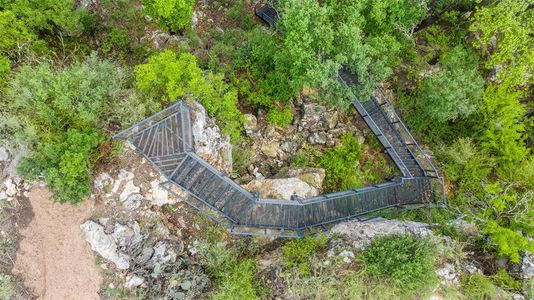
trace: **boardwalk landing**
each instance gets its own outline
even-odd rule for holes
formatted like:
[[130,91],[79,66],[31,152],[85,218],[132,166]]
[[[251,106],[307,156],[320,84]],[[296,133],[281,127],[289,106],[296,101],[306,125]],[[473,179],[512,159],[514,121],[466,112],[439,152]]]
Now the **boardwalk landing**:
[[353,218],[365,220],[373,217],[385,209],[394,208],[430,207],[444,205],[445,199],[443,181],[430,161],[420,148],[396,114],[391,105],[383,95],[362,104],[356,97],[353,104],[382,144],[403,175],[389,182],[357,189],[328,194],[308,199],[283,200],[279,199],[261,199],[245,190],[195,154],[192,139],[190,110],[186,103],[179,102],[147,119],[117,134],[115,138],[129,140],[146,159],[150,162],[165,176],[166,180],[161,186],[190,205],[226,227],[235,234],[263,235],[290,237],[297,237],[320,230],[325,230],[334,223]]

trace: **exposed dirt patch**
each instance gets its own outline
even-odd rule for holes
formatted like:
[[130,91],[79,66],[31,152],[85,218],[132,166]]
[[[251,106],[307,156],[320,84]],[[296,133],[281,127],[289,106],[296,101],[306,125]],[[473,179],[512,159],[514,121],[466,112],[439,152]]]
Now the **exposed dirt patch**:
[[79,225],[90,216],[93,206],[92,201],[88,200],[77,206],[63,205],[53,202],[50,198],[50,193],[45,188],[35,187],[29,192],[29,197],[34,216],[26,228],[20,231],[22,237],[12,273],[19,275],[24,279],[25,285],[29,287],[38,298],[45,299],[99,299],[98,294],[101,282],[101,276],[93,255],[88,245],[85,241]]

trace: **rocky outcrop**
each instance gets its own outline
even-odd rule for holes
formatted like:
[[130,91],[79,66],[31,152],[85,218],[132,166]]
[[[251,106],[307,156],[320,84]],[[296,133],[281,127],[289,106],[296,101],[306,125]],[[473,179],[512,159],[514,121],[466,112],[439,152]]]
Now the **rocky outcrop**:
[[334,226],[331,231],[331,234],[342,234],[353,243],[354,248],[361,249],[370,243],[376,237],[394,234],[409,234],[420,237],[428,237],[433,235],[428,224],[408,221],[390,220],[382,218],[377,218],[367,222],[362,222],[355,220],[339,223]]
[[222,134],[219,128],[211,118],[209,118],[204,107],[197,102],[192,101],[188,103],[191,107],[192,127],[194,143],[194,146],[196,154],[223,173],[230,174],[232,173],[232,148],[229,136]]
[[91,245],[92,250],[98,253],[99,255],[115,264],[118,269],[124,270],[130,268],[130,256],[126,254],[122,251],[125,247],[137,244],[141,241],[139,225],[135,222],[128,226],[122,225],[117,223],[112,233],[107,234],[104,229],[104,225],[90,220],[82,224],[80,227],[84,233],[86,241]]
[[284,168],[272,178],[267,179],[261,178],[253,180],[244,186],[244,188],[251,192],[258,192],[261,199],[262,198],[280,199],[291,200],[291,197],[295,195],[302,199],[318,196],[321,192],[323,183],[325,176],[325,172],[323,169],[313,168],[300,168],[294,169],[288,168]]
[[244,188],[251,192],[258,192],[260,197],[261,198],[280,199],[291,200],[292,195],[296,195],[301,199],[313,197],[319,195],[319,190],[305,182],[297,178],[285,178],[283,179],[260,179],[254,180],[245,185]]
[[274,179],[291,178],[297,178],[315,188],[320,191],[322,190],[322,186],[325,178],[325,170],[318,168],[282,168],[280,172],[273,176]]
[[288,166],[296,153],[302,148],[308,145],[320,147],[333,147],[340,144],[342,135],[349,133],[354,135],[363,144],[365,140],[363,134],[356,126],[354,116],[339,111],[335,108],[329,108],[318,103],[311,102],[305,97],[301,97],[299,101],[295,101],[296,105],[293,109],[293,123],[284,127],[280,127],[268,124],[265,111],[259,111],[257,115],[245,114],[244,132],[248,139],[241,148],[249,149],[254,153],[253,162],[247,169],[249,173],[241,178],[242,182],[247,182],[256,178],[265,177],[269,178],[275,175],[281,169]]
[[534,254],[532,254],[528,252],[526,252],[523,256],[521,264],[521,273],[524,280],[534,280]]

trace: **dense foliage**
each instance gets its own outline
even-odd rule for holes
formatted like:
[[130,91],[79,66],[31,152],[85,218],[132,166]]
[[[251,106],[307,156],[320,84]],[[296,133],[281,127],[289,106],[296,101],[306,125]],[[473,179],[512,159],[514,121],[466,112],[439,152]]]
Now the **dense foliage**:
[[[471,1],[467,0],[394,0],[284,0],[277,3],[281,18],[273,31],[253,17],[253,4],[246,0],[201,2],[197,6],[194,0],[0,0],[0,138],[27,145],[30,153],[18,163],[19,173],[28,179],[45,181],[59,202],[78,203],[91,192],[93,172],[112,156],[110,135],[184,97],[198,100],[234,143],[248,139],[242,137],[243,113],[252,113],[278,127],[291,125],[302,99],[325,103],[346,110],[350,108],[352,92],[365,101],[379,83],[392,91],[394,105],[418,141],[433,152],[447,186],[448,208],[425,211],[427,219],[443,225],[459,215],[479,226],[481,235],[465,242],[476,252],[506,257],[517,263],[525,251],[534,252],[534,164],[533,153],[534,137],[532,89],[534,81],[534,13],[532,0]],[[360,264],[346,265],[342,275],[320,263],[327,240],[311,238],[286,242],[280,249],[290,298],[395,298],[398,294],[416,290],[433,279],[433,254],[430,243],[400,235],[378,240],[362,253]],[[340,144],[333,147],[302,147],[293,158],[293,166],[325,168],[325,191],[355,188],[390,176],[392,167],[351,135],[345,135]],[[265,295],[257,281],[256,252],[247,255],[236,245],[228,245],[220,238],[200,241],[198,259],[214,280],[213,299],[255,299]],[[492,270],[491,274],[475,274],[462,277],[462,292],[466,298],[499,298],[498,289],[517,290],[521,288],[510,272]],[[254,150],[240,147],[234,154],[236,174],[246,173]],[[357,83],[347,88],[336,79],[339,71],[345,69],[357,75]],[[192,27],[193,9],[196,5],[198,26]],[[455,237],[445,226],[439,232]],[[419,211],[409,215],[416,218]]]
[[167,28],[175,32],[185,28],[191,25],[191,19],[195,2],[194,0],[143,0],[142,2],[148,15],[155,19],[156,23],[163,28]]
[[362,254],[362,261],[365,271],[371,276],[375,276],[387,280],[393,280],[395,284],[405,291],[412,292],[427,286],[435,280],[434,266],[436,255],[434,247],[431,242],[414,237],[410,235],[390,235],[375,239],[365,250]]
[[243,117],[237,108],[237,93],[233,88],[224,83],[222,75],[209,72],[203,74],[202,70],[197,66],[195,57],[188,53],[177,54],[168,50],[151,57],[146,64],[138,65],[135,70],[137,88],[150,98],[159,99],[163,105],[179,100],[185,96],[195,96],[206,109],[209,115],[215,118],[224,133],[229,134],[234,141],[239,138],[243,121]]
[[46,62],[33,66],[21,67],[7,89],[6,95],[10,102],[3,104],[10,110],[2,119],[2,131],[11,133],[21,141],[33,147],[36,151],[31,157],[22,160],[19,169],[23,175],[33,179],[42,174],[54,194],[55,198],[62,202],[77,203],[91,192],[91,176],[89,172],[94,161],[98,158],[97,147],[106,137],[99,131],[108,127],[112,118],[123,119],[120,113],[126,73],[107,61],[101,61],[94,55],[81,62],[77,62],[66,68],[57,68]]

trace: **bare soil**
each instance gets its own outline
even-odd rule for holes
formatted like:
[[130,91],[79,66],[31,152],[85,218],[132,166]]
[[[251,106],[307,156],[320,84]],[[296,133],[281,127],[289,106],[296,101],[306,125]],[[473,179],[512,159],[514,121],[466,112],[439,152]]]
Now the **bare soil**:
[[99,299],[99,292],[102,279],[101,275],[89,246],[85,241],[79,225],[90,216],[93,209],[93,201],[87,200],[77,206],[55,203],[50,198],[50,194],[46,188],[34,187],[29,194],[29,198],[34,215],[27,227],[20,231],[22,236],[13,269],[13,273],[22,277],[26,286],[40,299]]

